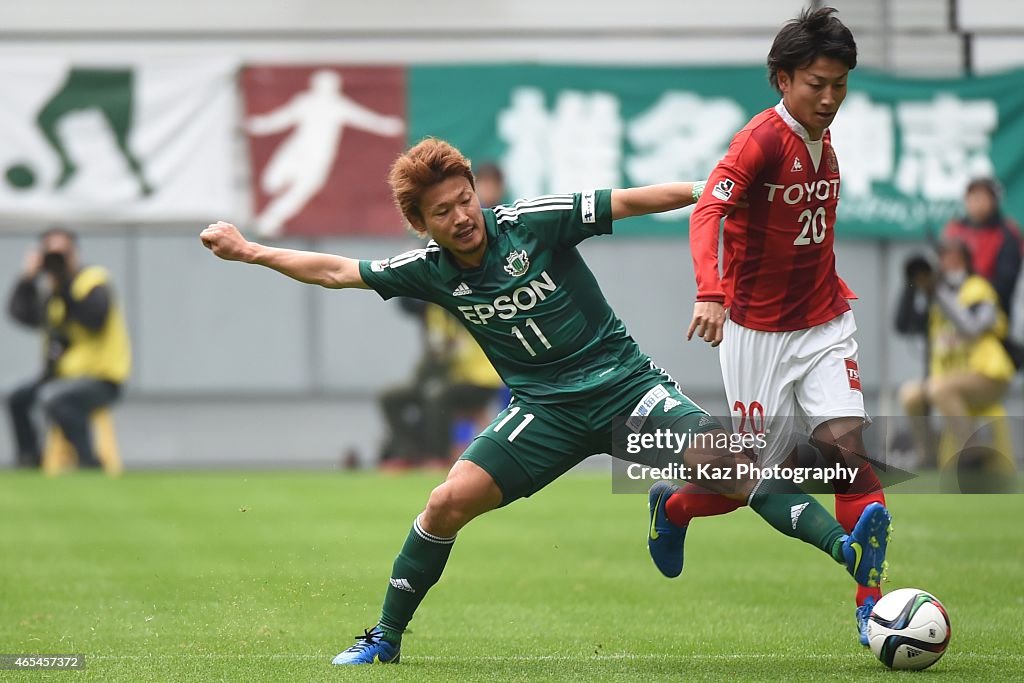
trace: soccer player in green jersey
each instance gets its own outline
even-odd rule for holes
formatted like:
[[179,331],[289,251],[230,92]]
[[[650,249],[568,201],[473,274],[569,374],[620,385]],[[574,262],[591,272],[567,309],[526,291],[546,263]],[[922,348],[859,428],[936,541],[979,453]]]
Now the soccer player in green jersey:
[[[719,423],[686,397],[672,378],[643,354],[605,300],[594,277],[576,247],[584,238],[611,233],[614,220],[692,205],[703,187],[700,183],[670,183],[643,187],[551,195],[481,210],[469,162],[449,143],[429,137],[401,155],[388,178],[400,211],[420,235],[430,238],[425,247],[378,261],[268,247],[247,241],[233,225],[219,221],[201,232],[202,243],[220,258],[263,265],[299,281],[331,288],[375,289],[382,297],[407,296],[433,302],[452,312],[473,334],[513,393],[513,400],[472,443],[441,484],[432,491],[394,563],[379,622],[333,660],[334,665],[399,661],[402,635],[422,599],[441,576],[458,531],[477,516],[534,493],[592,454],[606,452],[629,457],[621,446],[622,432],[613,423],[636,433],[649,428],[647,417],[655,407],[675,433],[727,436]],[[748,501],[751,508],[782,533],[815,545],[841,563],[862,585],[881,571],[884,554],[869,541],[875,519],[865,519],[849,536],[816,501],[785,481],[705,481],[704,486]],[[704,442],[691,442],[681,456],[686,466],[737,460],[728,450]],[[651,515],[650,537],[671,530],[666,521]]]

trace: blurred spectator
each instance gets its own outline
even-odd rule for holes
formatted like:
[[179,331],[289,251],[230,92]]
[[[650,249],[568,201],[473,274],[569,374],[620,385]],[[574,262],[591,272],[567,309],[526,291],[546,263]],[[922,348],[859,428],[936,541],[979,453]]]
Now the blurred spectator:
[[425,352],[409,385],[394,388],[384,393],[380,400],[391,433],[381,455],[382,465],[400,467],[424,464],[431,461],[448,461],[453,455],[453,427],[459,419],[469,419],[476,423],[490,420],[489,409],[503,384],[480,347],[464,327],[440,306],[404,297],[398,301],[405,312],[422,317]]
[[[939,246],[939,269],[937,275],[925,259],[912,259],[907,265],[907,276],[911,281],[900,307],[903,318],[896,321],[900,331],[911,331],[921,325],[922,317],[911,301],[923,295],[927,303],[927,330],[929,365],[927,379],[907,382],[900,390],[901,403],[907,415],[921,418],[932,406],[942,415],[945,430],[960,448],[967,444],[973,432],[973,415],[1001,404],[1015,370],[1013,363],[1002,342],[1007,333],[1007,318],[1000,306],[996,291],[986,279],[973,273],[971,254],[966,244],[957,240],[944,240]],[[921,461],[935,454],[927,419],[911,419]]]
[[[404,312],[420,317],[423,327],[425,350],[410,384],[386,391],[379,399],[389,427],[390,435],[381,455],[382,463],[388,466],[407,466],[432,461],[448,461],[469,443],[460,443],[463,430],[476,435],[491,417],[488,411],[503,385],[483,351],[467,330],[441,307],[415,299],[399,298],[399,304]],[[503,173],[497,165],[484,162],[475,171],[476,191],[482,207],[489,208],[501,203],[505,194]],[[459,429],[465,423],[472,423],[472,430]]]
[[108,273],[101,267],[80,265],[76,235],[68,229],[56,228],[43,233],[38,246],[31,249],[26,256],[23,271],[10,297],[9,312],[17,322],[43,331],[44,365],[39,375],[18,388],[8,398],[16,441],[17,464],[24,467],[39,467],[41,459],[40,441],[32,417],[32,409],[38,402],[49,420],[58,425],[77,452],[81,467],[98,467],[90,427],[90,416],[93,410],[110,404],[118,398],[122,384],[129,375],[131,362],[129,340],[123,317],[113,294]]
[[927,341],[928,324],[931,295],[928,289],[935,268],[926,255],[916,254],[908,258],[904,265],[904,286],[896,308],[895,327],[898,333],[911,336],[920,335],[925,341],[925,351],[923,355],[923,378],[929,375],[930,356]]
[[440,348],[446,369],[445,382],[435,388],[437,394],[425,396],[425,419],[427,442],[445,460],[457,458],[468,444],[468,440],[460,444],[455,436],[460,422],[470,423],[470,439],[482,430],[493,418],[493,403],[504,384],[477,342],[457,319],[439,306],[428,304],[425,313],[427,333],[437,336],[428,343],[435,348]]
[[965,215],[951,221],[944,228],[943,240],[958,240],[966,245],[972,256],[973,272],[989,281],[995,289],[1001,309],[1008,313],[1012,311],[1012,298],[1021,267],[1022,253],[1022,240],[1019,227],[1014,221],[1003,215],[1001,208],[1002,188],[994,178],[980,177],[972,180],[968,183],[965,194]]
[[435,392],[429,391],[432,387],[443,383],[446,370],[443,360],[431,345],[430,340],[435,337],[427,330],[425,313],[428,303],[415,299],[400,296],[397,301],[403,312],[418,318],[423,327],[424,352],[416,367],[411,381],[407,384],[390,388],[382,393],[379,400],[388,428],[388,434],[380,455],[381,465],[391,467],[403,467],[421,464],[432,458],[440,457],[438,453],[430,453],[425,443],[425,416],[424,405],[428,395]]

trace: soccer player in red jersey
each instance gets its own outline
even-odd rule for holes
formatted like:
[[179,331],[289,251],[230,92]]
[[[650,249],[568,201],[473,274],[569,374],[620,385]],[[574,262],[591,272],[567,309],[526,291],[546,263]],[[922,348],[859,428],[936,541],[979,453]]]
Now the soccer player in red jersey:
[[[835,481],[836,518],[850,530],[867,504],[885,501],[880,484],[867,461],[861,431],[867,419],[858,372],[854,317],[847,300],[855,296],[836,273],[833,230],[840,190],[840,172],[828,129],[846,95],[848,72],[856,66],[857,52],[853,36],[829,8],[807,10],[779,31],[767,59],[770,81],[783,100],[754,117],[733,139],[727,153],[711,174],[690,222],[690,238],[698,291],[688,338],[695,334],[720,349],[723,380],[737,431],[768,434],[768,445],[758,456],[758,466],[782,464],[793,452],[801,426],[829,461],[858,467],[853,481]],[[652,490],[651,509],[663,504],[666,518],[684,530],[693,517],[727,513],[742,503],[705,493],[692,483],[674,492]],[[872,606],[880,595],[879,580],[858,589],[857,614],[862,644],[866,645],[866,622]],[[719,227],[724,216],[723,274],[719,275]],[[663,549],[650,548],[657,564]]]

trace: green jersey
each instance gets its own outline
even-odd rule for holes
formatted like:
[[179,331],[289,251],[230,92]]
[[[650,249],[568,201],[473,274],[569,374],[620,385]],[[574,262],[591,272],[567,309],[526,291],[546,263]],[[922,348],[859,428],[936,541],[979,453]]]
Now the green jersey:
[[436,303],[454,314],[470,331],[515,396],[539,403],[555,403],[609,386],[636,372],[651,368],[651,361],[641,351],[606,301],[594,277],[575,246],[588,237],[612,232],[610,189],[573,194],[552,195],[482,210],[488,242],[481,266],[468,270],[456,266],[450,254],[430,240],[425,248],[412,250],[383,261],[360,261],[360,273],[364,282],[386,299],[396,296],[412,297]]

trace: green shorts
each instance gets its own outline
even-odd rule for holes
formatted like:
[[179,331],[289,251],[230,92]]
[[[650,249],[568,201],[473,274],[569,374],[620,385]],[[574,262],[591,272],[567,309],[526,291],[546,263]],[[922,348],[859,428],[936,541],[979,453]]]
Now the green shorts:
[[601,453],[613,453],[643,464],[653,464],[647,460],[625,455],[624,442],[625,430],[643,431],[651,428],[645,417],[657,408],[658,427],[672,426],[673,431],[698,433],[722,428],[720,423],[689,399],[669,377],[652,369],[638,373],[612,390],[574,399],[563,403],[541,404],[514,399],[474,440],[460,458],[475,463],[489,473],[503,493],[502,506],[537,492],[589,456]]

